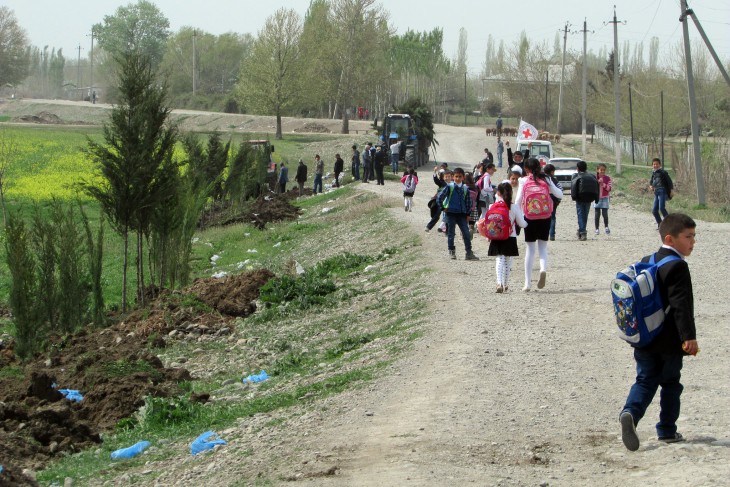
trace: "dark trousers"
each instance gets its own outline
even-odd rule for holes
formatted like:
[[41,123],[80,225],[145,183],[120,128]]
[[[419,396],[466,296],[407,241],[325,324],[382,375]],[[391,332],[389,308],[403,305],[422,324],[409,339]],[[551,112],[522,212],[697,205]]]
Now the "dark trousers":
[[375,171],[376,173],[377,184],[380,185],[384,185],[384,180],[383,167],[380,165],[376,165]]
[[449,250],[455,250],[455,242],[454,244],[456,227],[460,229],[466,252],[468,253],[472,250],[471,241],[471,237],[467,220],[467,214],[459,213],[452,213],[446,212],[447,232],[447,242]]
[[668,355],[648,352],[635,347],[634,354],[636,364],[637,376],[634,384],[631,388],[624,407],[622,411],[629,411],[637,424],[642,418],[653,399],[659,387],[661,387],[659,421],[656,425],[657,437],[672,437],[677,431],[676,422],[680,413],[680,397],[684,387],[680,383],[683,355]]

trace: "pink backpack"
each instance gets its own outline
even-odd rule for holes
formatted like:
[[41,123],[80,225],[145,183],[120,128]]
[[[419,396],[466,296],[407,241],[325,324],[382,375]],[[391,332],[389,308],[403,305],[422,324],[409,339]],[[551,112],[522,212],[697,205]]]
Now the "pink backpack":
[[546,219],[551,217],[553,209],[553,203],[550,194],[548,184],[540,179],[536,180],[529,175],[523,187],[522,202],[522,208],[525,218],[532,219]]
[[510,217],[510,211],[507,205],[504,201],[498,201],[491,205],[484,218],[479,220],[477,224],[477,228],[481,235],[491,240],[506,240],[511,236],[512,228]]

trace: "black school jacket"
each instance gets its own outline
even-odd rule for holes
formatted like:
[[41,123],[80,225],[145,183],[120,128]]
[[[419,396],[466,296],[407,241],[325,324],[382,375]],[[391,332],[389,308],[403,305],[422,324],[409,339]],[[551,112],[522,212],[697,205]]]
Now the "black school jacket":
[[[641,349],[649,352],[676,355],[686,355],[681,346],[684,341],[696,339],[696,333],[694,315],[693,291],[688,263],[683,259],[665,264],[660,268],[657,274],[657,279],[662,301],[665,305],[670,307],[661,332],[651,343]],[[657,252],[655,258],[656,262],[669,255],[682,256],[672,249],[661,247]],[[641,262],[647,262],[651,256],[645,256]]]

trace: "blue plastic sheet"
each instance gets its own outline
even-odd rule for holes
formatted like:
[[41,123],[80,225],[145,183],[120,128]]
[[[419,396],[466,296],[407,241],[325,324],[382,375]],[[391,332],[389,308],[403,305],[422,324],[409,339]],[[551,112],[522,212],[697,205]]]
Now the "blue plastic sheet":
[[225,445],[227,442],[220,438],[214,431],[209,431],[202,434],[191,443],[191,451],[192,455],[196,455],[204,451],[212,449],[217,445]]
[[84,398],[82,394],[77,390],[65,389],[59,389],[59,392],[64,395],[65,398],[71,401],[75,402],[79,402],[83,400]]
[[115,460],[120,459],[133,458],[141,453],[150,446],[150,441],[141,441],[131,446],[126,448],[119,449],[111,453],[111,459]]
[[252,374],[242,379],[243,384],[244,383],[256,383],[264,381],[268,379],[269,377],[267,373],[263,370],[262,370],[260,374]]

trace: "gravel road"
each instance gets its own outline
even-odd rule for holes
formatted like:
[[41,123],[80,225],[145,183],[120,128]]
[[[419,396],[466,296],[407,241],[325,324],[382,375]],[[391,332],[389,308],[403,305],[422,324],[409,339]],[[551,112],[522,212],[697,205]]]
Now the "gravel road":
[[[637,429],[643,446],[636,452],[627,452],[621,441],[617,417],[635,373],[630,347],[616,337],[608,285],[617,270],[660,246],[651,214],[639,213],[615,197],[610,211],[612,236],[591,236],[586,242],[577,241],[575,209],[569,198],[559,207],[557,241],[550,242],[547,286],[541,290],[495,294],[494,259],[486,257],[487,241],[479,237],[474,246],[480,262],[464,262],[461,242],[457,242],[457,262],[447,260],[445,238],[439,233],[422,231],[427,218],[426,202],[434,190],[429,169],[423,168],[413,213],[403,213],[401,206],[392,210],[408,229],[423,236],[424,265],[434,269],[428,278],[433,290],[426,336],[418,342],[413,353],[389,369],[383,378],[366,390],[342,397],[342,414],[333,415],[303,449],[308,460],[316,451],[321,465],[337,465],[336,476],[301,480],[304,485],[360,486],[445,485],[727,485],[730,474],[729,356],[727,307],[729,258],[724,248],[730,225],[698,222],[698,243],[688,261],[693,275],[700,355],[685,359],[683,409],[678,425],[688,441],[670,446],[657,442],[653,428],[659,410],[654,403]],[[438,160],[479,160],[486,141],[482,130],[438,126]],[[518,290],[523,286],[523,256],[514,263],[511,289]],[[401,190],[395,184],[383,186],[367,185],[369,190],[397,196]],[[520,239],[520,253],[524,256],[524,243]]]

